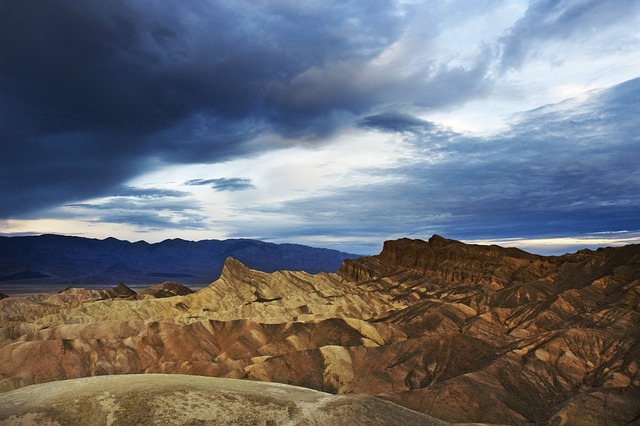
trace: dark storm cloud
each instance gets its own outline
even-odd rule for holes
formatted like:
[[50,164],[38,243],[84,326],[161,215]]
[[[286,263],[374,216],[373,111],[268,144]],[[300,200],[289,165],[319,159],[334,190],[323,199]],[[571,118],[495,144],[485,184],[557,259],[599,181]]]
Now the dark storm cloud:
[[[457,25],[496,2],[435,2],[425,4],[361,1],[285,2],[221,2],[198,0],[183,2],[61,0],[36,2],[4,1],[0,8],[0,217],[34,217],[38,210],[64,205],[56,214],[152,229],[206,229],[208,219],[198,215],[199,207],[184,191],[126,187],[123,183],[159,164],[219,162],[293,144],[319,144],[344,126],[354,125],[394,133],[414,149],[415,156],[404,164],[371,171],[381,183],[336,189],[335,194],[292,201],[259,210],[303,218],[298,229],[292,220],[278,236],[330,235],[359,237],[440,233],[456,238],[491,236],[550,235],[617,229],[638,229],[639,208],[638,141],[638,79],[594,95],[587,101],[550,106],[520,115],[508,130],[490,139],[462,135],[402,112],[455,106],[487,94],[501,70],[518,68],[541,49],[565,40],[589,42],[613,23],[635,18],[640,10],[639,1],[530,1],[527,12],[496,45],[478,49],[473,58],[449,64],[429,54],[430,46],[447,25]],[[188,185],[208,185],[218,191],[251,189],[254,183],[242,177],[195,180]],[[110,197],[101,203],[76,202],[100,197]],[[263,235],[274,225],[264,222]],[[379,54],[389,48],[391,58]]]
[[306,70],[320,68],[332,61],[365,61],[393,41],[400,29],[391,4],[328,2],[315,5],[255,4],[251,2],[214,2],[82,1],[63,0],[54,2],[3,2],[0,12],[1,89],[0,122],[2,182],[0,217],[18,216],[24,212],[67,201],[105,195],[123,181],[143,171],[153,157],[168,162],[218,161],[250,151],[270,149],[270,145],[246,147],[246,142],[264,132],[317,134],[330,132],[341,115],[326,110],[296,113],[286,106],[290,81]]
[[475,65],[451,67],[426,61],[424,65],[404,68],[402,76],[394,75],[395,64],[376,68],[370,62],[402,36],[413,14],[403,13],[395,2],[213,2],[202,0],[183,2],[61,0],[40,2],[16,1],[1,2],[0,20],[0,217],[20,217],[27,213],[68,202],[113,194],[123,183],[161,161],[167,163],[214,162],[274,148],[267,135],[297,139],[289,143],[317,143],[347,123],[352,123],[380,104],[411,103],[432,108],[464,101],[486,90],[489,53],[481,53]]
[[305,218],[306,222],[290,232],[301,235],[350,236],[366,235],[379,237],[441,234],[460,239],[564,236],[615,230],[638,230],[640,223],[640,169],[637,162],[640,154],[640,79],[635,79],[603,91],[595,92],[585,101],[573,100],[524,113],[515,119],[509,130],[491,137],[472,137],[451,132],[438,132],[437,138],[447,135],[450,143],[432,143],[432,133],[404,132],[418,124],[415,120],[397,114],[368,120],[379,128],[398,133],[415,149],[414,161],[378,171],[379,175],[391,179],[377,179],[378,183],[337,189],[333,195],[295,200],[276,207],[263,207],[265,212],[279,211]]
[[254,189],[255,185],[252,184],[250,179],[242,178],[217,178],[213,179],[196,179],[185,182],[186,185],[199,186],[210,185],[215,191],[239,191],[249,189]]
[[361,127],[372,128],[386,131],[405,132],[413,132],[425,130],[431,130],[434,126],[433,124],[408,114],[393,112],[388,112],[364,117],[359,123]]

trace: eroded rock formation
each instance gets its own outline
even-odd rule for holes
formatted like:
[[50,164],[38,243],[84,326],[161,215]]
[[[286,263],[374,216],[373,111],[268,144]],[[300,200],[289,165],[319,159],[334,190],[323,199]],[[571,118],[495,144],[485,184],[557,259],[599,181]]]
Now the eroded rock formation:
[[181,373],[285,383],[335,393],[374,395],[449,422],[588,424],[624,424],[640,420],[640,245],[585,251],[549,258],[502,247],[469,245],[435,236],[428,241],[402,239],[386,242],[380,255],[345,261],[338,274],[312,274],[284,271],[269,274],[249,269],[234,259],[227,259],[221,278],[196,293],[172,297],[94,298],[43,296],[0,300],[0,387],[6,391],[34,383],[95,375],[137,373]]

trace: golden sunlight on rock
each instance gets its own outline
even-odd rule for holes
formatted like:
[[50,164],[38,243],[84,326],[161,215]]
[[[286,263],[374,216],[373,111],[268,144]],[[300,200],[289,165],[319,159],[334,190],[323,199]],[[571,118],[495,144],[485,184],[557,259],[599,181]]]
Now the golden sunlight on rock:
[[[626,424],[640,417],[640,332],[639,286],[640,278],[640,246],[629,246],[550,257],[537,256],[516,249],[466,244],[436,236],[427,241],[405,239],[386,242],[381,255],[347,260],[336,274],[283,271],[268,274],[251,269],[229,258],[220,278],[205,288],[190,294],[172,283],[136,294],[123,286],[107,291],[67,290],[59,294],[0,299],[0,387],[6,402],[25,386],[49,382],[48,395],[64,390],[55,381],[94,376],[152,373],[185,374],[281,383],[337,394],[374,396],[378,399],[335,399],[336,411],[391,402],[447,422],[501,424]],[[84,402],[102,420],[130,412],[128,396],[105,391]],[[267,420],[286,424],[282,404],[292,407],[294,423],[320,414],[297,402],[260,399]],[[195,407],[205,403],[201,389],[182,385],[154,394],[145,407],[160,418],[169,409],[164,402],[176,392],[187,394]],[[25,411],[21,421],[34,420],[40,411]],[[19,411],[4,409],[4,422]],[[185,423],[209,418],[183,418]],[[135,376],[141,387],[146,376]],[[240,382],[244,386],[259,386],[254,382]],[[220,390],[219,399],[231,398]]]

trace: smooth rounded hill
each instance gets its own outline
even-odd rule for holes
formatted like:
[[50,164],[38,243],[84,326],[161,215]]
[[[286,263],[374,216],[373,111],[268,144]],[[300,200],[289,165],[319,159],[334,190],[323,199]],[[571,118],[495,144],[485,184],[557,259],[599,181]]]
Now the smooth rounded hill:
[[164,374],[103,376],[69,380],[29,386],[0,395],[0,425],[85,425],[89,424],[122,425],[309,425],[443,425],[448,424],[428,416],[373,397],[361,396],[340,396],[288,385],[196,376]]

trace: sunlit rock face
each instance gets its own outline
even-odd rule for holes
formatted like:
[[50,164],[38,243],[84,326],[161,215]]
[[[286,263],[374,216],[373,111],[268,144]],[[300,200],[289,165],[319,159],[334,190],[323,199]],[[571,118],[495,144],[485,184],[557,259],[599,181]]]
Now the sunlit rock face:
[[640,245],[546,257],[496,246],[469,245],[435,236],[428,241],[402,239],[386,242],[380,255],[345,261],[336,275],[282,271],[269,274],[250,269],[229,258],[219,279],[196,293],[157,298],[151,292],[87,295],[76,289],[57,295],[0,300],[0,387],[6,391],[35,383],[89,376],[138,373],[178,373],[285,383],[333,393],[374,395],[448,422],[588,424],[624,424],[640,419]]

